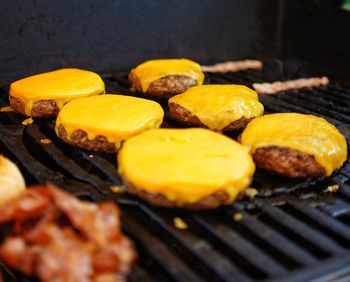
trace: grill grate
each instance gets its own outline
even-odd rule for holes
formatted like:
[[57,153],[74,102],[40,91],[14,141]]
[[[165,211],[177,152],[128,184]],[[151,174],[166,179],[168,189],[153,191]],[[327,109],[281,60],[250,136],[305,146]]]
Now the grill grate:
[[[350,166],[348,161],[336,176],[308,181],[290,181],[258,170],[253,184],[258,190],[258,195],[252,200],[242,199],[231,206],[208,212],[194,212],[153,207],[127,193],[112,193],[109,186],[122,184],[115,168],[115,155],[97,154],[71,147],[56,137],[53,121],[39,120],[25,127],[21,125],[23,117],[13,112],[2,112],[0,116],[0,137],[1,151],[19,165],[26,178],[28,184],[52,181],[81,198],[96,201],[107,199],[114,199],[121,206],[124,231],[133,239],[137,247],[140,257],[130,277],[131,281],[303,281],[322,277],[329,280],[350,273]],[[325,88],[284,92],[277,95],[260,96],[267,112],[285,112],[292,111],[317,114],[324,117],[337,126],[350,142],[350,127],[346,124],[350,122],[349,100],[350,90],[337,85],[331,85]],[[209,75],[208,80],[213,83],[238,83],[251,86],[253,82],[260,82],[266,80],[264,73],[257,71],[245,71],[233,74]],[[108,92],[134,95],[128,89],[127,77],[125,73],[112,73],[104,76]],[[172,222],[175,217],[180,217],[188,224],[188,228],[184,230],[177,229]],[[5,281],[31,281],[16,274],[16,277],[7,269]],[[1,93],[0,106],[7,106],[7,94],[5,90]],[[336,193],[327,193],[327,187],[334,184],[341,185]],[[242,219],[237,222],[233,220],[234,213],[241,213]],[[39,141],[48,137],[53,143],[44,144]],[[165,125],[177,125],[165,118]]]

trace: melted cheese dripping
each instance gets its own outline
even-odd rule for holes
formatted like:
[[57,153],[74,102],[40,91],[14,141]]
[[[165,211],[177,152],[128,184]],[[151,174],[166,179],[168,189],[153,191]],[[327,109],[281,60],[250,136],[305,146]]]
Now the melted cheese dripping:
[[150,193],[159,193],[167,197],[170,201],[174,201],[181,205],[188,203],[193,203],[220,190],[225,191],[229,196],[227,204],[231,203],[241,191],[245,189],[250,183],[255,167],[251,157],[240,144],[225,136],[206,129],[195,128],[191,129],[156,129],[145,132],[126,141],[118,155],[119,173],[137,188]]
[[72,133],[78,129],[83,130],[87,133],[89,140],[93,140],[99,135],[105,136],[109,142],[114,143],[117,149],[120,147],[122,141],[145,130],[160,127],[164,113],[160,105],[153,101],[129,96],[106,94],[106,95],[77,99],[66,104],[59,113],[56,122],[56,132],[58,135],[58,129],[61,124],[67,132],[67,139],[70,140]]
[[174,103],[178,104],[192,113],[190,114],[197,116],[200,121],[209,128],[216,131],[221,131],[232,122],[236,121],[243,117],[247,119],[263,115],[264,110],[263,105],[259,102],[257,93],[253,90],[243,85],[203,85],[190,88],[185,92],[170,98],[169,103]]
[[158,60],[151,60],[146,62],[139,65],[131,71],[133,75],[137,77],[141,84],[142,91],[145,92],[147,91],[150,84],[155,81],[163,77],[173,75],[177,75],[186,76],[194,79],[197,81],[197,85],[202,85],[204,80],[204,75],[199,64],[187,59],[160,59]]
[[268,115],[255,119],[250,123],[242,134],[241,139],[242,145],[246,146],[248,150],[253,154],[257,148],[269,146],[276,146],[295,149],[313,156],[317,162],[325,168],[327,175],[330,175],[335,169],[340,168],[347,158],[347,145],[344,136],[331,124],[322,118],[310,115],[306,115],[295,113],[280,113]]
[[54,100],[58,108],[60,109],[70,100],[83,97],[98,95],[104,93],[105,90],[103,81],[100,76],[93,72],[77,69],[63,69],[40,74],[32,76],[13,82],[10,87],[10,95],[17,98],[24,103],[26,115],[31,116],[31,111],[34,104],[39,101],[46,100]]

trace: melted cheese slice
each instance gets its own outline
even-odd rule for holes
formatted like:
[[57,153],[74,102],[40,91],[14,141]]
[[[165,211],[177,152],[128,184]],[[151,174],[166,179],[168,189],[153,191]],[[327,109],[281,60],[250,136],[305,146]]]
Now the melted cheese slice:
[[197,81],[197,85],[202,85],[204,80],[204,75],[199,64],[187,59],[161,59],[157,60],[151,60],[146,62],[139,65],[130,72],[137,77],[141,84],[142,91],[145,92],[147,91],[150,84],[155,81],[163,77],[174,75],[180,75],[189,77],[194,79]]
[[30,117],[33,104],[41,100],[54,100],[56,103],[58,108],[61,109],[65,103],[73,99],[101,94],[105,92],[104,82],[98,74],[88,71],[77,69],[67,68],[40,74],[32,76],[13,82],[10,87],[10,95],[19,99],[25,104],[25,113]]
[[190,129],[157,129],[148,131],[131,138],[124,143],[118,155],[119,173],[137,188],[150,193],[160,193],[171,201],[175,201],[179,206],[189,203],[193,203],[220,190],[226,191],[229,196],[227,204],[231,203],[237,196],[244,189],[250,184],[251,178],[255,170],[255,166],[250,155],[240,144],[225,136],[206,129],[194,128]]
[[269,146],[276,146],[295,149],[313,156],[317,162],[325,168],[327,175],[330,175],[335,169],[340,168],[347,158],[347,144],[344,136],[340,134],[336,127],[326,121],[325,119],[311,115],[307,115],[295,113],[280,113],[267,115],[256,119],[249,123],[247,127],[242,134],[241,139],[241,143],[248,148],[252,154],[258,148]]
[[120,143],[126,139],[145,130],[159,127],[161,125],[164,113],[160,105],[153,101],[129,96],[105,94],[105,95],[76,99],[66,104],[59,113],[56,122],[56,132],[58,135],[58,128],[62,124],[67,133],[67,138],[70,139],[73,132],[79,129],[84,130],[87,134],[89,140],[93,140],[99,135],[105,136],[109,142],[114,143],[117,149],[120,147]]
[[243,85],[203,85],[193,87],[181,94],[175,96],[170,99],[168,103],[174,103],[178,104],[192,113],[190,114],[197,116],[200,121],[209,128],[216,131],[221,131],[232,122],[244,117],[248,119],[263,115],[264,108],[263,105],[259,102],[257,93],[253,90]]

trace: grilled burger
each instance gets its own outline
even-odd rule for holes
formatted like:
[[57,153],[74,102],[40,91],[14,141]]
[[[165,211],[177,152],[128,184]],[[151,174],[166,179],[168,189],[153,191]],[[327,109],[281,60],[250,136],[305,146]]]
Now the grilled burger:
[[10,87],[9,98],[11,107],[18,112],[24,115],[34,117],[55,117],[64,104],[71,100],[78,98],[98,95],[104,93],[105,90],[104,83],[100,76],[93,72],[77,69],[61,69],[59,70],[53,71],[32,76],[13,82]]
[[132,90],[142,92],[145,96],[162,99],[167,99],[177,94],[182,93],[192,86],[203,85],[204,75],[199,64],[187,59],[162,59],[158,60],[150,60],[139,65],[129,73],[129,79],[131,82]]
[[185,92],[169,99],[169,114],[171,118],[187,126],[194,127],[192,126],[208,128],[215,131],[231,131],[243,129],[248,123],[252,119],[263,114],[263,105],[259,102],[257,93],[253,90],[243,85],[203,85],[190,88]]
[[331,124],[324,119],[316,116],[293,113],[279,113],[267,115],[254,119],[247,127],[241,135],[241,144],[248,148],[254,159],[257,166],[288,177],[295,178],[305,178],[331,175],[333,171],[340,168],[347,158],[347,145],[344,136]]
[[56,134],[66,142],[78,147],[90,150],[109,152],[115,152],[121,145],[122,141],[145,130],[151,129],[159,127],[162,122],[164,113],[160,105],[154,101],[128,96],[107,94],[99,96],[83,98],[72,101],[65,105],[59,113],[56,122]]
[[118,155],[118,169],[126,187],[129,192],[138,196],[155,205],[170,207],[180,207],[194,209],[211,209],[223,205],[227,205],[233,202],[242,191],[250,184],[255,168],[252,158],[246,150],[237,142],[225,136],[206,129],[193,128],[191,129],[155,129],[144,132],[125,141]]

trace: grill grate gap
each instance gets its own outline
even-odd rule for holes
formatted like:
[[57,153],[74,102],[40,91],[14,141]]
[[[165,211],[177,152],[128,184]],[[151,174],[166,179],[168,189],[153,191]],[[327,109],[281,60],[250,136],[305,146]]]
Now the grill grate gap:
[[[181,265],[182,268],[177,269],[179,261],[177,262],[167,248],[156,239],[158,238],[153,236],[139,224],[135,220],[130,214],[126,214],[124,209],[122,213],[123,231],[135,242],[139,257],[139,261],[138,265],[148,270],[156,281],[185,281],[186,278],[193,281],[199,281],[198,277],[194,276],[191,271],[186,269],[186,266]],[[171,260],[173,264],[172,268],[167,267],[167,261]],[[136,281],[144,281],[142,277],[142,280],[133,280]]]
[[171,217],[179,216],[179,214],[176,210],[172,211],[163,210],[160,217],[160,213],[154,214],[151,209],[143,206],[141,210],[134,209],[129,212],[149,230],[159,238],[162,242],[168,246],[171,252],[191,266],[203,279],[210,281],[247,281],[251,280],[242,270],[236,267],[223,257],[218,254],[203,238],[199,237],[187,230],[179,230],[169,224],[164,220],[165,214],[169,213],[168,216]]
[[[259,280],[266,279],[269,277],[264,271],[260,269],[251,262],[238,253],[233,249],[226,244],[222,239],[217,237],[211,229],[206,228],[200,223],[203,219],[203,215],[199,221],[198,218],[186,216],[185,219],[189,224],[191,231],[197,234],[197,236],[205,238],[211,244],[222,253],[233,261],[239,266],[239,268],[243,270],[246,274],[255,279]],[[224,221],[221,218],[220,221]]]
[[[210,222],[217,221],[225,225],[234,232],[238,233],[243,238],[248,241],[255,245],[253,246],[259,249],[265,253],[269,256],[269,260],[274,260],[286,268],[290,270],[294,270],[302,266],[301,264],[284,254],[267,241],[262,239],[258,237],[258,235],[251,231],[246,227],[242,224],[245,219],[237,223],[234,222],[232,218],[219,219],[217,218],[212,218]],[[211,244],[217,245],[224,252],[226,251],[228,256],[231,256],[232,251],[223,244],[222,240],[217,240],[215,236],[211,234],[207,231],[200,225],[194,221],[193,224],[197,225],[197,230],[198,234],[206,234],[207,238],[213,243]],[[241,266],[246,272],[247,270],[249,275],[252,271],[251,263],[246,259],[245,265]],[[249,214],[242,213],[245,218]],[[262,275],[264,273],[264,269],[260,270]],[[199,222],[203,220],[203,216],[202,218]],[[212,225],[207,224],[208,227]],[[255,269],[257,268],[255,265]]]
[[287,204],[284,205],[280,207],[283,211],[291,215],[316,229],[325,234],[331,238],[341,245],[346,248],[350,248],[350,240],[343,237],[331,230],[327,228],[323,225],[316,221],[307,216],[308,215],[301,212],[295,208],[291,205],[287,203]]
[[295,270],[301,267],[302,265],[296,261],[281,252],[277,249],[274,247],[273,242],[269,243],[269,242],[258,237],[258,235],[252,232],[245,226],[243,224],[231,222],[227,222],[227,223],[244,237],[254,243],[256,247],[261,249],[270,256],[274,258],[275,260],[284,265],[287,269],[291,270]]
[[285,227],[279,223],[274,219],[265,213],[262,212],[259,216],[259,220],[274,229],[280,233],[285,237],[294,242],[310,253],[318,259],[321,260],[327,259],[331,254],[319,248],[310,241],[307,240],[295,233],[291,230]]
[[337,220],[338,220],[347,225],[348,226],[350,226],[350,215],[348,214],[344,214],[339,216],[338,215]]

